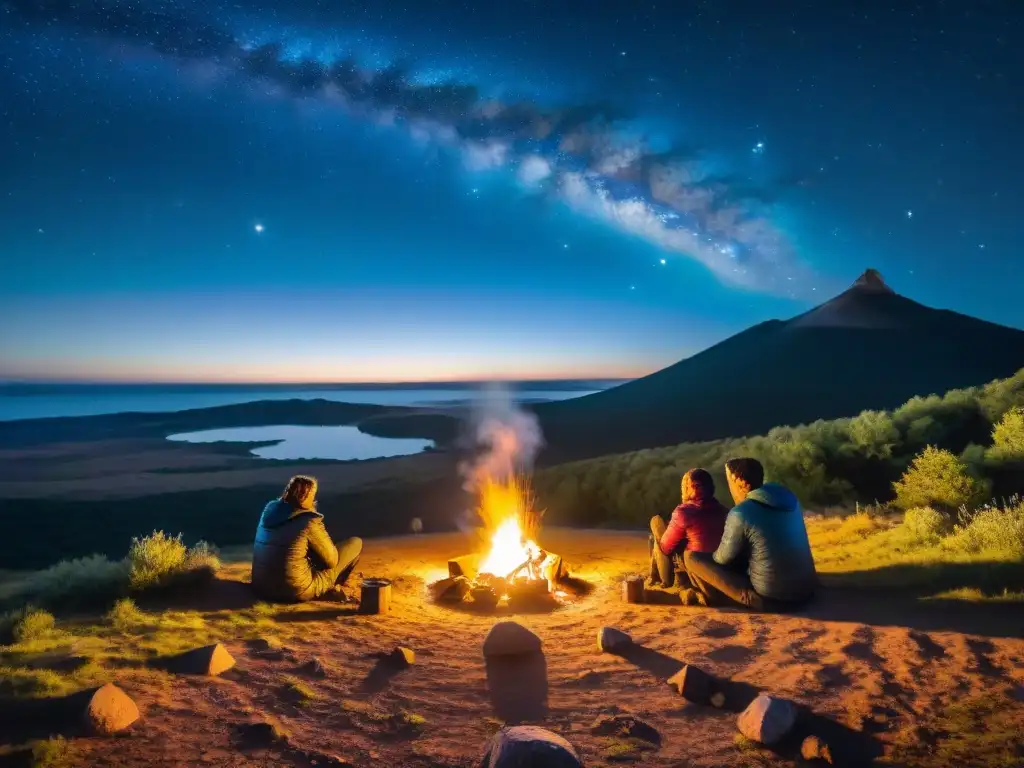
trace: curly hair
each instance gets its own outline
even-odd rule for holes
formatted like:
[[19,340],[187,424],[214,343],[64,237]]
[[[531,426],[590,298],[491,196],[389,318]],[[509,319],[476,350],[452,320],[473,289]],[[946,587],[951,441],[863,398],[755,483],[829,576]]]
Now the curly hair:
[[703,468],[695,468],[687,471],[681,478],[681,496],[683,503],[700,503],[714,497],[715,487],[711,474]]
[[762,465],[757,459],[745,457],[740,458],[732,458],[725,462],[725,466],[729,473],[749,486],[750,490],[754,490],[760,488],[764,483],[764,470]]

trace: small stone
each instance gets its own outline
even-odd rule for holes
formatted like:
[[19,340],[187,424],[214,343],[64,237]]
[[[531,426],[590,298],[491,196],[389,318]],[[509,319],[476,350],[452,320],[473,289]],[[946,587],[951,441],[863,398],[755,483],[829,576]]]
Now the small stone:
[[265,637],[258,637],[248,642],[248,645],[251,650],[258,653],[263,653],[269,651],[281,650],[281,644]]
[[490,743],[481,763],[481,768],[525,768],[532,766],[547,768],[582,768],[582,764],[575,750],[570,743],[560,736],[548,730],[535,726],[515,726],[503,728],[496,733]]
[[796,706],[791,701],[761,694],[740,714],[737,722],[739,731],[750,740],[767,745],[774,745],[787,735],[795,723],[797,714]]
[[603,627],[598,631],[597,640],[598,647],[600,651],[613,653],[633,644],[632,638],[625,632],[609,627]]
[[484,657],[525,655],[541,651],[542,643],[539,637],[529,630],[513,621],[502,621],[495,624],[488,633],[483,644]]
[[[712,703],[712,697],[715,692],[715,679],[704,671],[693,665],[685,665],[682,669],[668,680],[669,685],[675,688],[679,695],[691,702],[704,705]],[[722,698],[724,705],[724,696]]]
[[303,664],[298,669],[299,672],[308,676],[318,678],[323,678],[327,677],[327,669],[319,658],[313,658]]
[[97,735],[108,735],[116,733],[132,725],[140,716],[137,705],[125,692],[114,684],[108,683],[96,690],[89,699],[84,715],[88,728]]
[[806,761],[819,760],[831,764],[833,761],[831,751],[828,745],[818,737],[812,735],[805,738],[801,746],[801,755]]
[[411,649],[400,646],[394,649],[388,657],[396,666],[403,668],[407,668],[411,666],[415,663],[415,653]]
[[721,708],[725,706],[726,700],[725,694],[719,691],[715,693],[711,696],[710,701],[713,706],[717,708]]
[[653,726],[632,714],[624,713],[599,718],[592,724],[590,731],[592,735],[611,736],[626,738],[639,739],[657,745],[661,744],[661,735]]
[[216,676],[234,667],[236,662],[227,650],[219,643],[190,650],[170,659],[170,667],[173,671],[183,674]]
[[251,748],[267,747],[276,744],[287,743],[288,737],[285,731],[273,722],[258,722],[256,723],[244,723],[237,726],[237,731],[244,745]]

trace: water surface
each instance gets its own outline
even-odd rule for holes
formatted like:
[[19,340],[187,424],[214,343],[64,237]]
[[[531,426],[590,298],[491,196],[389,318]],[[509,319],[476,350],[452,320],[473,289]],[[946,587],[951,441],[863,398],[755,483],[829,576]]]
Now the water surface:
[[273,445],[254,448],[250,453],[261,458],[285,460],[313,459],[360,460],[416,454],[433,445],[431,440],[408,438],[386,438],[365,434],[353,426],[311,426],[276,425],[268,426],[216,429],[170,435],[168,440],[196,443],[231,442],[256,443],[271,441],[281,441]]

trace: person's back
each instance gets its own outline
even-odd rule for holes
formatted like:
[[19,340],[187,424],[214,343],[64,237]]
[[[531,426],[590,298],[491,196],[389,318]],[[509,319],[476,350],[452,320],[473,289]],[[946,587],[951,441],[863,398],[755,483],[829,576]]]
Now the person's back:
[[726,564],[745,555],[747,562],[747,572],[754,590],[763,597],[788,602],[800,601],[812,595],[818,582],[801,506],[796,496],[788,489],[778,483],[768,483],[751,491],[743,501],[731,510],[727,518],[725,534],[715,556],[716,563]]
[[321,597],[345,579],[357,560],[362,547],[361,539],[351,538],[342,543],[340,552],[333,542],[323,523],[323,516],[315,507],[316,481],[310,477],[298,476],[292,479],[281,498],[270,501],[264,508],[255,536],[252,567],[252,586],[259,595],[268,600],[289,602],[304,601]]

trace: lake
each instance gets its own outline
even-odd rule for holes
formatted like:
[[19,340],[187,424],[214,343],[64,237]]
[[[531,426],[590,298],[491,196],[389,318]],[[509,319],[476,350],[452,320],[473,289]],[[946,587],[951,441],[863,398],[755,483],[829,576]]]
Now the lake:
[[169,440],[194,443],[231,442],[259,443],[274,440],[282,441],[273,445],[254,448],[251,453],[261,458],[291,460],[308,459],[359,460],[416,454],[433,445],[433,441],[421,439],[385,438],[365,434],[353,426],[309,426],[279,425],[208,430],[167,436]]
[[[265,400],[314,399],[318,398],[340,402],[397,406],[440,405],[476,400],[489,392],[485,386],[460,384],[352,385],[170,385],[138,384],[31,384],[9,383],[0,385],[0,421],[54,417],[74,417],[129,412],[172,412]],[[565,399],[581,396],[605,389],[621,382],[576,380],[548,382],[512,382],[508,386],[513,398],[521,402]]]

